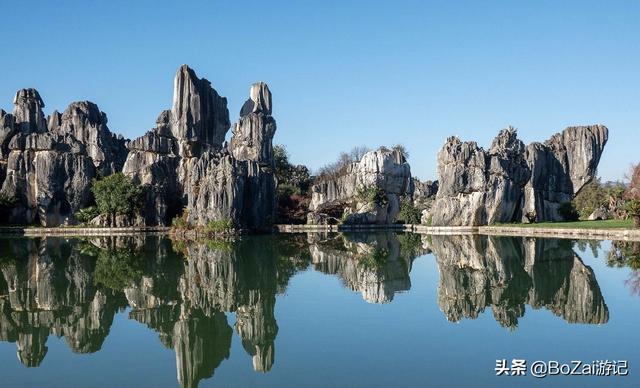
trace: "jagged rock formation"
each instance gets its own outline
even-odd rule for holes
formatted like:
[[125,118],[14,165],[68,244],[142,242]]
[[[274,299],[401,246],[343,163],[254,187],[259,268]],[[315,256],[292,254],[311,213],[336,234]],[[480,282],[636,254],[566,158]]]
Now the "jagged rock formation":
[[87,154],[91,159],[98,172],[103,176],[109,175],[121,171],[127,154],[125,145],[126,141],[123,137],[112,133],[107,126],[107,117],[105,113],[100,111],[97,105],[88,101],[73,102],[61,115],[56,110],[49,116],[48,127],[50,131],[71,135],[86,147]]
[[490,149],[486,151],[473,142],[462,142],[456,137],[450,137],[438,155],[439,188],[433,214],[433,225],[480,225],[497,222],[508,222],[517,217],[524,187],[530,175],[524,156],[524,144],[517,138],[515,130],[505,129],[494,140]]
[[433,225],[483,225],[502,222],[559,220],[557,209],[562,202],[570,201],[577,192],[595,176],[597,165],[607,140],[608,130],[603,125],[583,127],[569,127],[561,134],[557,134],[543,144],[533,143],[526,147],[517,137],[515,130],[510,128],[501,131],[487,152],[474,142],[462,142],[456,137],[449,138],[438,155],[439,187],[433,213]]
[[[390,150],[382,147],[377,150],[368,152],[358,162],[354,162],[344,167],[336,176],[326,177],[320,177],[311,188],[312,194],[309,209],[308,222],[314,224],[327,222],[330,217],[336,218],[341,217],[345,223],[366,224],[390,224],[396,220],[400,207],[400,197],[408,193],[411,177],[410,167],[403,155],[398,150]],[[376,200],[372,200],[362,193],[371,190],[376,191]]]
[[313,266],[317,270],[325,273],[339,276],[347,288],[361,293],[364,300],[370,303],[386,303],[392,301],[395,293],[409,290],[411,286],[410,273],[413,260],[423,252],[419,236],[413,234],[407,238],[417,238],[417,242],[412,246],[406,243],[402,244],[397,235],[389,232],[379,234],[359,234],[339,236],[333,238],[319,239],[317,235],[310,235],[310,243],[309,247]]
[[154,129],[129,144],[129,153],[123,169],[134,181],[147,187],[147,196],[145,214],[147,223],[165,225],[176,215],[186,211],[188,223],[204,225],[213,220],[229,219],[238,227],[253,229],[265,229],[273,222],[275,207],[275,180],[273,172],[272,141],[276,128],[275,121],[271,115],[271,94],[266,84],[258,83],[252,86],[249,99],[242,108],[240,120],[235,126],[230,147],[223,144],[225,135],[230,127],[226,99],[219,96],[206,79],[199,79],[193,70],[184,65],[176,73],[172,110],[161,112]]
[[556,134],[543,143],[533,143],[527,146],[526,158],[532,173],[530,181],[526,184],[525,191],[522,222],[547,221],[554,221],[561,220],[557,210],[561,203],[571,201],[580,190],[596,176],[598,164],[608,138],[608,129],[602,125],[569,127],[561,133]]
[[439,186],[439,181],[428,181],[422,182],[414,177],[411,180],[407,196],[415,207],[421,212],[421,223],[426,224],[430,223],[432,217],[431,213],[434,202],[436,198]]
[[36,89],[22,89],[15,94],[13,115],[0,110],[0,178],[2,195],[15,200],[16,204],[9,217],[9,222],[28,224],[36,222],[44,226],[55,226],[74,222],[74,213],[91,203],[90,182],[98,173],[109,174],[121,169],[126,153],[125,140],[112,134],[106,125],[106,115],[94,104],[87,101],[72,103],[63,115],[55,112],[46,121],[42,110],[44,104]]
[[456,322],[464,318],[476,319],[487,307],[491,307],[494,317],[502,326],[512,329],[517,328],[518,320],[525,314],[525,303],[535,309],[544,308],[572,323],[602,324],[608,321],[609,313],[592,269],[584,264],[572,249],[572,244],[570,240],[532,239],[472,235],[466,236],[432,236],[432,248],[437,261],[440,274],[440,283],[438,289],[438,304],[448,320]]

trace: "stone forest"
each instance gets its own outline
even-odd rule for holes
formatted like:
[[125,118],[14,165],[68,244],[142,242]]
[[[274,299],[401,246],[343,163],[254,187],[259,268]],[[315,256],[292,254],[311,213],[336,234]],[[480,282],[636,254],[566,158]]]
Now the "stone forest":
[[[357,150],[312,176],[305,166],[290,166],[284,148],[272,145],[277,123],[272,114],[272,93],[264,82],[253,83],[235,124],[231,125],[226,99],[215,90],[207,79],[199,78],[193,69],[183,64],[175,75],[172,109],[159,112],[155,127],[137,139],[129,140],[112,132],[107,124],[107,115],[90,101],[72,102],[64,112],[53,111],[45,117],[45,103],[36,89],[22,89],[15,94],[13,113],[0,112],[0,192],[2,223],[16,225],[66,226],[77,225],[120,227],[156,225],[195,228],[216,225],[230,229],[259,232],[270,231],[276,223],[371,225],[387,225],[397,223],[443,226],[469,226],[560,221],[566,218],[566,207],[582,189],[596,178],[598,164],[610,133],[605,125],[571,126],[541,142],[523,144],[512,127],[501,130],[487,149],[454,136],[448,138],[437,156],[437,181],[422,182],[412,176],[406,152],[402,146]],[[135,196],[112,191],[100,182],[115,179],[114,187],[132,186]],[[114,206],[97,197],[123,196],[124,206]],[[231,127],[233,132],[228,142],[224,139]]]

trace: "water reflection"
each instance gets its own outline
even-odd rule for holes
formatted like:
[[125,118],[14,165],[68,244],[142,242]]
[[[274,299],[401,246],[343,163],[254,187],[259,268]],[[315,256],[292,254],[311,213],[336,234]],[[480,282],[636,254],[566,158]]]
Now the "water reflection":
[[384,303],[392,301],[395,293],[409,290],[411,286],[409,274],[413,260],[428,251],[422,248],[420,235],[408,234],[399,235],[387,233],[378,234],[356,234],[325,236],[318,234],[309,235],[309,247],[312,263],[315,269],[324,273],[339,276],[347,288],[361,293],[365,301],[372,303]]
[[603,324],[609,320],[609,313],[592,269],[575,254],[570,240],[475,236],[433,236],[431,245],[438,264],[440,275],[438,302],[448,320],[456,322],[464,318],[476,319],[487,307],[491,307],[495,320],[504,327],[512,329],[517,327],[519,318],[524,316],[526,303],[535,309],[544,308],[571,323]]
[[[536,309],[545,308],[568,322],[602,324],[608,321],[609,313],[593,271],[574,253],[572,241],[476,236],[422,236],[410,234],[379,233],[375,234],[319,234],[248,237],[235,242],[219,241],[183,243],[155,237],[124,237],[81,239],[0,239],[0,340],[16,343],[18,358],[27,367],[39,366],[47,352],[47,340],[50,335],[63,337],[72,351],[83,354],[99,351],[108,334],[116,313],[128,309],[129,318],[141,323],[157,333],[162,344],[175,352],[178,382],[183,386],[197,386],[200,380],[211,377],[219,365],[230,356],[233,332],[241,339],[244,350],[251,356],[254,371],[268,372],[275,364],[275,343],[279,330],[275,315],[276,295],[285,291],[293,274],[309,268],[339,277],[348,289],[361,293],[364,300],[371,303],[390,303],[397,293],[411,289],[410,271],[416,257],[433,252],[439,272],[438,303],[446,318],[454,322],[467,318],[474,319],[489,306],[499,325],[513,329],[524,315],[527,304]],[[235,323],[228,314],[235,314]]]

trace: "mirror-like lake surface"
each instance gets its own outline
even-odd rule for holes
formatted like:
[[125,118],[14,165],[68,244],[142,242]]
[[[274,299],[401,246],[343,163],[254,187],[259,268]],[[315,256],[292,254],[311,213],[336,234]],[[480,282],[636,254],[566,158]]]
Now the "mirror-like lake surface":
[[[423,236],[411,234],[375,233],[371,234],[302,234],[244,237],[236,241],[178,242],[162,237],[0,239],[0,385],[9,387],[58,386],[133,386],[137,387],[200,386],[246,387],[251,386],[357,387],[464,386],[640,386],[640,270],[640,243],[475,236]],[[628,361],[628,376],[550,376],[540,380],[530,376],[496,376],[496,359],[536,361]]]

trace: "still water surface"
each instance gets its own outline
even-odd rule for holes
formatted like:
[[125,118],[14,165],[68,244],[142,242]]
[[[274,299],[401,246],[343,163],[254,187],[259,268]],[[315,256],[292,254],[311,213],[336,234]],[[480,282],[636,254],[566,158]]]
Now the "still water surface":
[[[9,387],[130,386],[140,387],[203,386],[244,387],[252,386],[359,387],[467,386],[640,386],[640,270],[640,243],[603,242],[480,236],[423,236],[407,234],[309,234],[243,237],[240,241],[176,242],[160,237],[121,237],[80,239],[48,238],[44,239],[0,238],[0,385]],[[561,361],[627,360],[628,377],[567,377],[495,376],[496,359]]]

